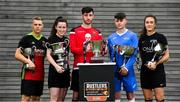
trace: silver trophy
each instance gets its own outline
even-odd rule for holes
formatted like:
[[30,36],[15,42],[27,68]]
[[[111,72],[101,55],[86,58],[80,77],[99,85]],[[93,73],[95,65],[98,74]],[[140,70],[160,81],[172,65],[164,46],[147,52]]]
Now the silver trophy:
[[131,46],[124,46],[116,45],[114,46],[116,53],[117,53],[123,56],[124,57],[123,61],[123,65],[119,68],[118,69],[118,73],[121,69],[121,68],[125,67],[125,65],[127,61],[126,61],[128,57],[130,57],[134,52],[135,50],[136,49]]
[[69,66],[68,65],[68,53],[67,49],[69,45],[69,41],[67,38],[64,42],[60,42],[51,44],[53,52],[53,56],[54,55],[58,57],[56,61],[57,64],[61,66],[66,70],[67,70]]
[[[36,51],[36,46],[32,46],[34,47],[29,48],[31,47],[27,48],[21,48],[23,47],[20,48],[23,55],[29,59],[30,60],[34,62],[33,60],[35,49]],[[34,70],[36,68],[32,67],[29,67],[29,64],[25,64],[26,69]]]
[[103,56],[106,54],[105,48],[106,49],[105,47],[107,47],[107,42],[104,40],[95,40],[93,41],[92,42],[92,50],[94,54],[94,56],[92,57],[90,62],[93,63],[102,63],[104,60]]
[[155,60],[157,56],[159,60],[160,59],[164,53],[167,48],[168,47],[160,43],[157,43],[153,50],[155,53],[153,56],[154,57],[150,60],[152,61],[147,61],[146,64],[148,65],[155,61]]

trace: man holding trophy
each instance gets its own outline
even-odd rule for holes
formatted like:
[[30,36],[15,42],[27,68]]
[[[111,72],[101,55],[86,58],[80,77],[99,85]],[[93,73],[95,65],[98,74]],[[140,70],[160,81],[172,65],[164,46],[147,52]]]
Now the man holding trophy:
[[78,101],[79,99],[79,69],[77,65],[77,63],[90,62],[92,57],[94,56],[94,54],[95,52],[95,56],[98,56],[99,52],[98,48],[96,50],[95,49],[93,54],[93,51],[92,51],[94,44],[93,46],[93,41],[97,41],[96,44],[97,44],[97,48],[100,40],[101,42],[103,39],[101,32],[93,27],[92,26],[92,21],[94,17],[94,13],[93,8],[89,7],[84,7],[81,9],[82,13],[82,20],[83,22],[81,26],[76,27],[71,30],[70,35],[70,47],[72,54],[73,52],[74,57],[74,61],[73,68],[74,66],[72,73],[72,77],[71,90],[73,90],[73,96],[72,101]]
[[30,101],[31,98],[32,100],[37,102],[40,101],[40,97],[43,93],[44,73],[44,60],[46,53],[46,49],[45,44],[47,41],[47,40],[41,33],[43,26],[43,22],[41,18],[37,16],[32,19],[32,32],[24,36],[20,41],[17,50],[16,48],[15,57],[16,59],[23,63],[21,77],[22,78],[21,85],[21,92],[22,98],[21,96],[21,101],[24,102]]
[[114,69],[115,73],[114,79],[115,85],[115,102],[120,102],[121,95],[120,90],[121,92],[121,86],[123,82],[123,84],[124,90],[126,91],[128,102],[135,102],[135,98],[134,91],[136,90],[137,86],[134,69],[133,65],[134,65],[136,58],[138,43],[137,34],[133,32],[128,29],[126,29],[127,19],[125,14],[123,13],[117,13],[114,17],[114,23],[116,27],[116,32],[112,33],[108,38],[108,46],[110,57],[110,61],[115,61],[116,63],[116,65]]
[[[164,66],[163,63],[167,61],[169,59],[169,55],[168,44],[166,37],[162,34],[158,33],[155,29],[156,29],[157,20],[155,16],[153,15],[147,15],[144,19],[144,27],[142,31],[140,32],[139,47],[140,54],[142,62],[141,69],[140,77],[141,83],[141,87],[143,91],[144,97],[146,102],[152,102],[153,100],[153,96],[155,94],[156,101],[159,102],[164,102],[164,87],[166,86],[166,82]],[[154,94],[153,93],[154,91]]]

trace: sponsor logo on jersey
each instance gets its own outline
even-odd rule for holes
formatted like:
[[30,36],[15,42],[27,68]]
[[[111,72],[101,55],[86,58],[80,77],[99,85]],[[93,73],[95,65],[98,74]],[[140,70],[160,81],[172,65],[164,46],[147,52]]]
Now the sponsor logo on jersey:
[[131,38],[127,37],[122,38],[125,40],[129,40]]
[[91,39],[91,34],[87,33],[85,35],[85,39],[86,41],[90,41]]

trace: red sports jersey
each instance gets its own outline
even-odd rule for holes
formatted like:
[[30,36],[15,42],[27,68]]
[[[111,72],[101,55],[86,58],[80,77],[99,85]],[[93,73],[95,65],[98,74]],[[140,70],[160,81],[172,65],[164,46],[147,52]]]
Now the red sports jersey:
[[[78,27],[72,29],[70,33],[70,47],[72,54],[73,52],[74,58],[74,62],[73,66],[74,68],[77,67],[77,63],[83,63],[84,61],[83,49],[83,45],[86,41],[101,40],[103,39],[101,32],[92,27],[93,28],[83,28],[82,26],[78,26]],[[89,62],[91,58],[93,55],[93,53],[91,52],[87,52],[86,55],[86,62]]]
[[24,73],[24,76],[22,76],[23,79],[28,80],[44,80],[44,57],[45,51],[40,49],[37,49],[34,53],[34,58],[33,59],[35,66],[36,66],[34,71],[30,70],[29,70],[25,68],[26,71],[22,72]]

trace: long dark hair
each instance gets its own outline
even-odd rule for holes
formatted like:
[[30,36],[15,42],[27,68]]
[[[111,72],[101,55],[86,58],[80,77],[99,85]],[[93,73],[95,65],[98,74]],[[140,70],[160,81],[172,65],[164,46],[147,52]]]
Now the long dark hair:
[[57,26],[58,22],[65,22],[68,27],[68,23],[66,19],[61,16],[59,16],[59,18],[58,16],[54,22],[53,26],[51,30],[51,34],[50,32],[51,36],[55,34],[56,34],[57,30],[54,28]]
[[146,18],[151,17],[154,19],[155,23],[156,24],[157,24],[157,20],[155,16],[153,15],[147,15],[146,17],[145,15],[144,21],[144,25],[143,29],[138,33],[141,35],[148,33],[147,32],[147,28],[146,30],[145,24]]

